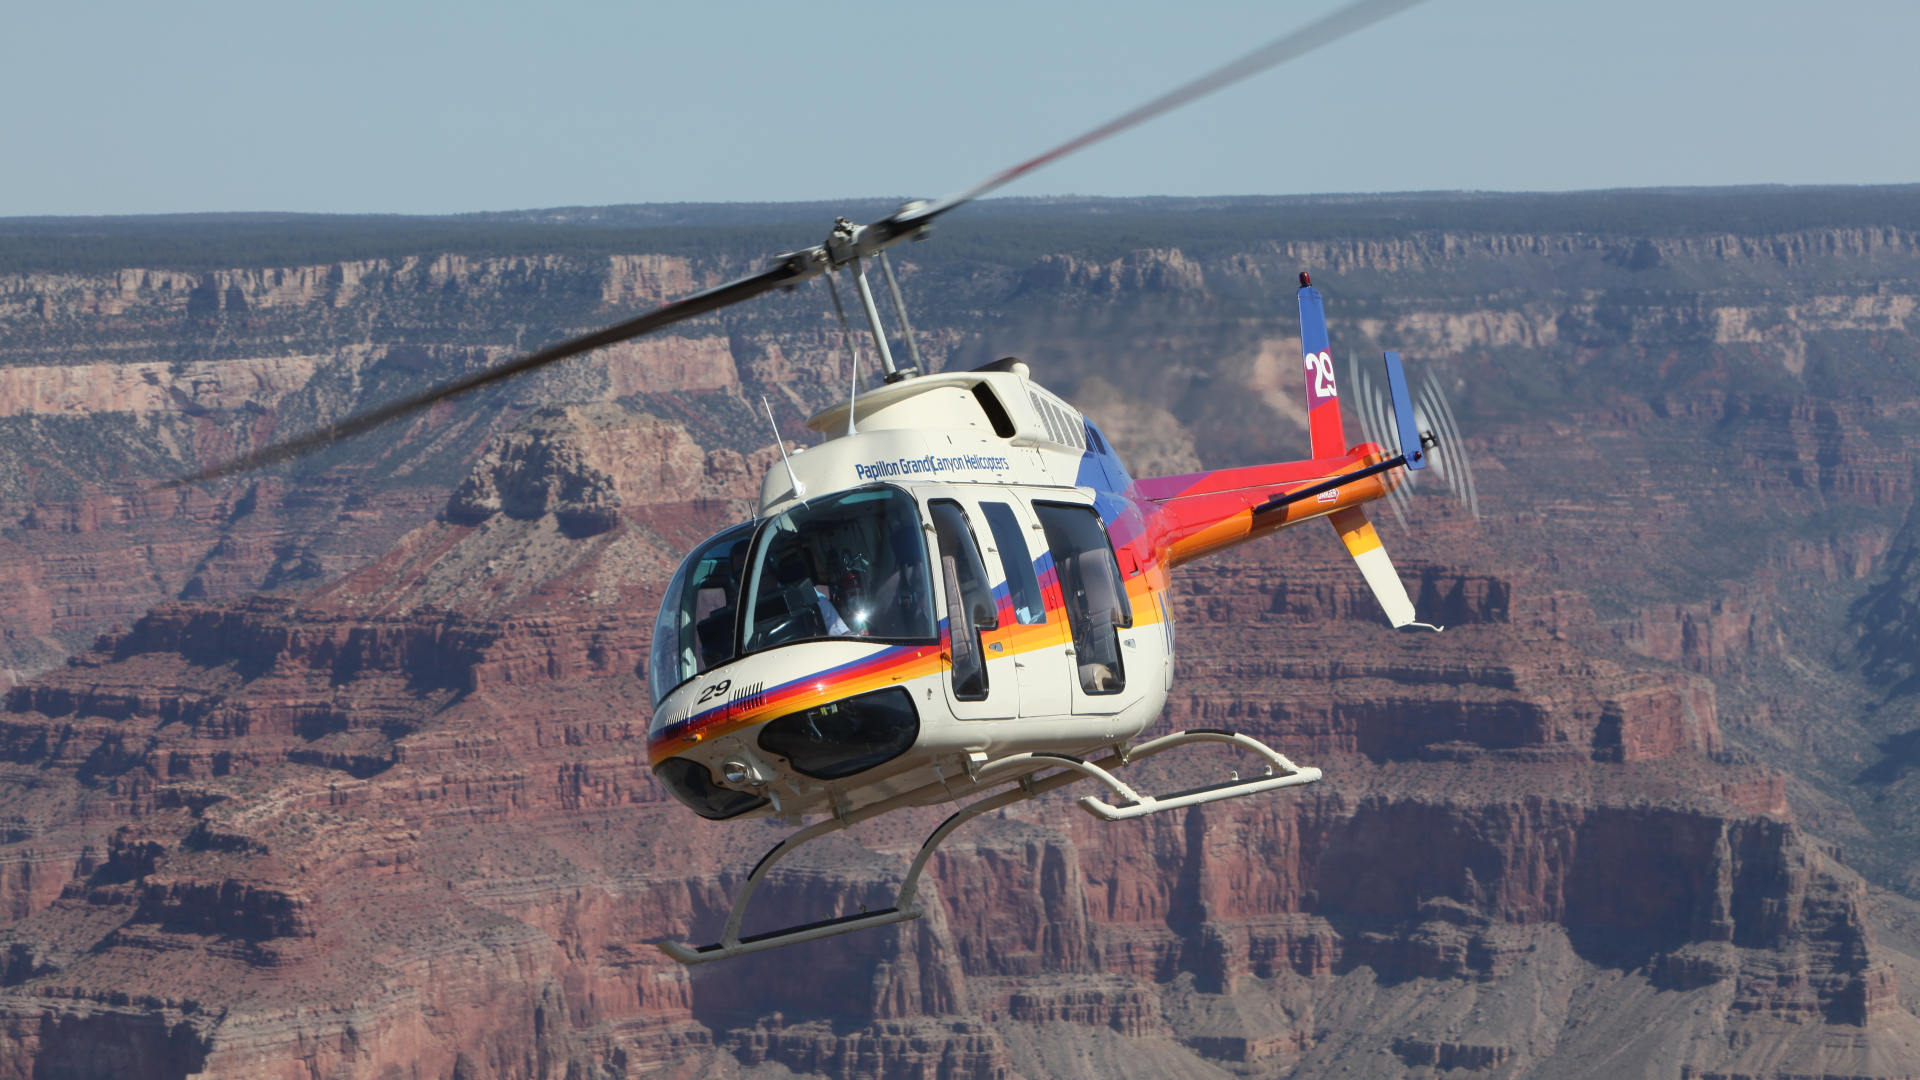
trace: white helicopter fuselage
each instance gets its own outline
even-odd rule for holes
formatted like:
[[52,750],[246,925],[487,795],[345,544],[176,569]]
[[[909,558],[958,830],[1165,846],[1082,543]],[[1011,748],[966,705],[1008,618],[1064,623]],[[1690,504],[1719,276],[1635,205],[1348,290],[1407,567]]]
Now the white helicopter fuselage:
[[[1175,640],[1167,605],[1170,567],[1211,551],[1385,495],[1387,479],[1370,476],[1269,514],[1258,507],[1277,484],[1307,482],[1376,464],[1380,448],[1367,443],[1333,459],[1134,482],[1093,423],[1029,378],[1025,364],[1002,362],[1002,369],[923,376],[873,390],[841,404],[809,419],[829,439],[773,466],[764,482],[756,524],[737,526],[695,550],[667,590],[650,663],[657,707],[649,729],[650,762],[671,791],[705,817],[833,815],[919,791],[918,802],[943,802],[974,789],[980,767],[1022,753],[1081,755],[1127,744],[1161,713],[1172,682]],[[816,535],[823,527],[860,540],[846,544]],[[878,582],[887,568],[905,590]]]
[[[656,710],[649,739],[655,765],[674,756],[703,763],[723,784],[731,773],[767,800],[738,816],[827,813],[933,785],[936,802],[969,786],[969,767],[1023,751],[1087,752],[1132,740],[1161,712],[1170,683],[1173,642],[1161,600],[1137,562],[1120,561],[1131,617],[1114,632],[1121,662],[1085,679],[1053,559],[1038,506],[1100,515],[1099,496],[1115,494],[1101,462],[1098,487],[1089,482],[1087,459],[1112,456],[1078,413],[1016,371],[924,376],[857,397],[854,435],[846,435],[848,406],[826,410],[809,423],[833,436],[768,472],[758,517],[769,522],[851,491],[887,486],[912,501],[931,568],[942,565],[935,525],[937,503],[960,510],[995,600],[993,625],[978,632],[984,686],[965,688],[956,683],[949,607],[941,604],[936,635],[919,641],[877,641],[853,631],[782,645],[701,670],[669,691]],[[903,691],[917,713],[918,732],[910,748],[897,757],[839,781],[809,775],[756,739],[765,723],[826,703],[887,689]],[[1021,605],[1022,564],[1047,599]],[[982,389],[994,395],[1004,414],[998,431],[981,402]],[[945,576],[930,570],[926,583],[944,600]]]

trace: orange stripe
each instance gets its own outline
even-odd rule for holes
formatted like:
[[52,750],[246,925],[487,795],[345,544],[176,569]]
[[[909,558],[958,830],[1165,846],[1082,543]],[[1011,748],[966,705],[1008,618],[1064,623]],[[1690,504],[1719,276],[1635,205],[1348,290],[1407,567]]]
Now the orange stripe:
[[1376,531],[1360,506],[1348,506],[1334,512],[1329,518],[1350,554],[1356,558],[1366,552],[1380,548],[1382,544]]

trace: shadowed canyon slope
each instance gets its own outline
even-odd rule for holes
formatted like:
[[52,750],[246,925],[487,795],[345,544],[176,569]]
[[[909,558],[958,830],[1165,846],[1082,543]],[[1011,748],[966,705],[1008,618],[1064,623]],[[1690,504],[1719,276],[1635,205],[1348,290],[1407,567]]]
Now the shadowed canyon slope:
[[[1016,354],[1095,417],[1141,476],[1304,452],[1291,291],[1301,268],[1323,289],[1343,362],[1396,347],[1452,391],[1479,471],[1480,519],[1428,486],[1381,532],[1437,636],[1394,634],[1326,529],[1305,529],[1178,571],[1179,680],[1160,728],[1235,727],[1327,771],[1321,785],[1108,826],[1052,798],[967,825],[936,858],[927,919],[704,968],[679,968],[647,943],[716,933],[736,884],[782,829],[701,822],[665,796],[645,768],[643,664],[656,596],[685,548],[744,512],[775,452],[757,401],[767,395],[789,439],[848,375],[822,286],[810,285],[439,408],[281,471],[195,488],[157,489],[164,478],[747,269],[736,234],[619,252],[444,253],[269,268],[24,270],[0,281],[0,600],[11,683],[0,724],[0,1077],[913,1077],[1402,1076],[1735,1078],[1920,1077],[1920,734],[1913,450],[1920,444],[1920,348],[1909,328],[1920,292],[1920,214],[1832,223],[1812,193],[1786,193],[1757,227],[1526,228],[1536,203],[1460,199],[1458,229],[1382,199],[1325,226],[1214,228],[1212,204],[1021,204],[996,209],[1029,239],[997,255],[974,233],[897,252],[924,353],[939,368]],[[755,898],[768,924],[883,907],[940,809],[889,816],[795,857]],[[1223,753],[1141,781],[1176,788],[1237,766]]]

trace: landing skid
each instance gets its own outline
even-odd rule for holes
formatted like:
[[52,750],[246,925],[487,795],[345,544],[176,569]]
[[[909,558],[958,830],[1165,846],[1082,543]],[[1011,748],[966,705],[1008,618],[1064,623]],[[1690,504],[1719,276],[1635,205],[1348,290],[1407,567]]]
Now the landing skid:
[[[810,825],[783,840],[760,860],[737,895],[719,943],[696,947],[673,941],[659,943],[659,948],[674,960],[690,966],[919,918],[925,911],[915,900],[918,881],[933,852],[961,825],[974,818],[1084,779],[1096,779],[1108,787],[1124,805],[1114,806],[1090,794],[1077,801],[1089,814],[1106,821],[1126,820],[1164,811],[1316,782],[1323,777],[1319,768],[1299,768],[1284,756],[1249,736],[1212,729],[1194,729],[1162,736],[1135,747],[1116,746],[1114,753],[1096,762],[1048,752],[1018,754],[980,765],[971,776],[977,788],[1018,779],[1018,786],[970,804],[949,817],[929,835],[913,861],[891,908],[821,921],[741,938],[739,932],[752,892],[779,860],[805,843],[890,811],[922,803],[945,786],[937,783]],[[1110,771],[1176,747],[1201,742],[1227,743],[1252,751],[1268,763],[1265,776],[1245,781],[1237,779],[1159,797],[1142,796]],[[1036,773],[1049,767],[1066,770],[1041,779]]]

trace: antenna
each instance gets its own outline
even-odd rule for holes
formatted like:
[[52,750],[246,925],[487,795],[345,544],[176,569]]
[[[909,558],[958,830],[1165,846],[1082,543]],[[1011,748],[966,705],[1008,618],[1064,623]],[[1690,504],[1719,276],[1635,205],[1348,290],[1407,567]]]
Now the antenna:
[[763,405],[771,428],[775,437],[775,443],[780,451],[789,476],[794,496],[802,499],[804,505],[805,486],[799,481],[793,469],[766,396],[763,394]]
[[847,437],[857,435],[855,423],[855,413],[857,402],[858,376],[858,353],[851,355],[850,362],[851,366],[850,377],[849,407],[847,429]]

